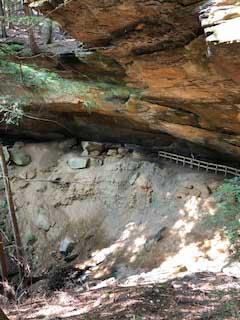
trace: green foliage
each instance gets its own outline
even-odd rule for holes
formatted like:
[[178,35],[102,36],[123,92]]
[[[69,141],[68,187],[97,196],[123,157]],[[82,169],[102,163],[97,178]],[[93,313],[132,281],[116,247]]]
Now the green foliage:
[[213,225],[222,229],[228,238],[234,249],[234,253],[237,255],[240,255],[240,177],[235,177],[235,178],[227,180],[218,188],[214,195],[217,201],[217,210],[214,215],[207,215],[207,222],[211,225]]
[[13,78],[14,82],[15,81],[21,82],[25,87],[29,88],[37,94],[44,95],[44,92],[49,92],[53,95],[68,95],[72,96],[81,97],[84,102],[83,105],[90,114],[93,108],[97,108],[98,106],[96,102],[93,98],[91,92],[91,88],[96,88],[96,85],[89,83],[85,83],[62,78],[57,74],[50,71],[46,69],[37,68],[37,66],[31,65],[20,64],[12,62],[5,60],[0,60],[0,65],[1,73]]
[[0,22],[10,22],[16,24],[22,24],[26,26],[30,26],[30,25],[34,24],[34,25],[39,23],[39,22],[43,20],[43,17],[41,16],[0,16]]
[[[83,105],[89,113],[92,113],[94,109],[98,108],[100,100],[112,103],[120,103],[124,104],[129,98],[133,94],[140,97],[139,92],[135,89],[125,86],[111,83],[88,81],[82,81],[63,78],[56,73],[46,68],[40,68],[36,65],[23,63],[24,59],[20,64],[19,60],[14,61],[14,56],[20,48],[18,45],[4,45],[2,48],[0,44],[0,65],[1,75],[6,75],[8,79],[12,79],[12,81],[20,83],[22,87],[28,89],[41,99],[47,100],[56,99],[56,95],[63,101],[75,100],[83,103]],[[8,117],[6,121],[11,121]],[[9,60],[9,56],[11,56],[11,60]]]
[[27,87],[31,87],[29,88],[39,90],[49,89],[53,92],[57,91],[63,93],[67,93],[72,94],[76,93],[80,93],[87,86],[81,85],[77,82],[62,78],[58,75],[45,69],[38,68],[38,67],[33,65],[21,64],[4,60],[0,60],[0,65],[1,73],[7,75],[11,77],[16,81],[22,82]]
[[0,96],[0,122],[5,122],[3,123],[14,125],[18,125],[24,114],[23,107],[27,105],[27,101],[26,101],[25,97],[23,97],[13,98],[9,96]]
[[4,44],[0,44],[0,58],[3,58],[7,56],[15,56],[19,51],[23,49],[23,45],[17,44],[6,44],[2,43]]
[[91,91],[99,90],[102,99],[119,98],[123,103],[128,100],[129,96],[133,93],[135,94],[136,90],[127,87],[101,82],[84,82],[65,79],[47,69],[41,68],[32,64],[21,64],[6,60],[7,59],[0,59],[0,67],[1,73],[6,75],[14,80],[19,82],[26,87],[42,95],[45,92],[49,91],[51,95],[69,95],[77,97],[84,102],[84,106],[90,113],[93,108],[97,108],[98,105]]

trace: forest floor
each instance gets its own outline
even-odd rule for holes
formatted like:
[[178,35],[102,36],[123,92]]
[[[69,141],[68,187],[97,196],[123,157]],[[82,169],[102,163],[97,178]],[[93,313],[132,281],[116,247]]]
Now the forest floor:
[[231,277],[221,274],[209,273],[205,272],[188,275],[160,284],[152,284],[129,287],[118,285],[95,289],[91,288],[83,292],[80,292],[80,287],[72,289],[67,289],[43,296],[25,300],[23,304],[6,306],[5,310],[10,320],[36,319],[49,320],[57,320],[61,319],[72,320],[93,320],[97,319],[108,320],[112,319],[121,320],[125,319],[134,320],[147,320],[164,319],[177,320],[182,319],[186,320],[199,319],[226,319],[231,320],[236,319],[240,319],[240,281]]

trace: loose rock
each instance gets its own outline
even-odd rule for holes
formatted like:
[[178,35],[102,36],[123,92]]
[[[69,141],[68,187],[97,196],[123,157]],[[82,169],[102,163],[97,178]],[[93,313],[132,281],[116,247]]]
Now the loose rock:
[[79,169],[83,169],[87,168],[89,159],[77,158],[72,158],[68,160],[68,164],[71,169],[75,170]]
[[31,161],[31,157],[27,154],[21,149],[13,148],[11,151],[11,159],[13,162],[15,164],[19,166],[27,166]]
[[96,142],[84,141],[81,142],[81,143],[83,150],[87,150],[88,152],[95,151],[99,151],[101,154],[102,150],[103,152],[104,144]]
[[74,241],[69,238],[65,238],[65,239],[61,241],[59,250],[62,255],[66,256],[70,253],[71,253],[74,247]]

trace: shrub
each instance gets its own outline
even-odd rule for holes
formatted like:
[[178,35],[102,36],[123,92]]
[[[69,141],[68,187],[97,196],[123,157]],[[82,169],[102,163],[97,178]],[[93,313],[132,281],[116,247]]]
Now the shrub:
[[227,180],[217,189],[214,195],[217,201],[217,209],[214,215],[208,215],[207,220],[210,225],[213,225],[222,229],[228,238],[232,246],[235,255],[240,256],[240,177],[235,177],[235,178]]
[[18,125],[24,114],[23,107],[27,105],[26,99],[23,97],[13,98],[9,96],[0,96],[0,122],[3,122],[7,124],[11,124]]

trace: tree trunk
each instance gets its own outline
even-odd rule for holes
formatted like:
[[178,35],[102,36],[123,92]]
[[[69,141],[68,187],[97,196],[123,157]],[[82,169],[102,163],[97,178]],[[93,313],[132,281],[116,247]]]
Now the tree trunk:
[[9,320],[9,319],[5,314],[1,308],[0,309],[0,320]]
[[14,204],[12,196],[11,188],[8,175],[8,169],[6,163],[2,145],[0,143],[0,161],[2,170],[2,174],[4,182],[5,188],[5,192],[8,206],[8,210],[10,219],[12,226],[14,237],[15,242],[16,246],[17,256],[19,267],[19,271],[20,279],[23,279],[24,275],[25,267],[25,263],[23,255],[23,249],[19,231],[17,220],[15,212]]
[[[33,55],[40,53],[40,48],[39,48],[35,39],[33,28],[33,24],[32,26],[30,26],[28,31],[29,37],[29,42],[31,50]],[[25,16],[31,17],[32,16],[32,12],[30,7],[29,9],[28,3],[29,2],[25,1],[23,3]]]
[[[2,34],[2,38],[6,38],[7,36],[6,30],[6,26],[4,20],[2,20],[1,25]],[[3,4],[2,0],[0,0],[0,16],[4,17],[5,15]]]
[[5,253],[3,239],[1,231],[0,232],[0,266],[2,278],[2,282],[4,293],[5,296],[9,299],[13,299],[15,296],[15,294],[10,285],[9,287],[8,280],[8,273],[7,266],[6,255]]
[[[12,16],[14,16],[14,11],[12,15],[13,7],[13,6],[11,2],[7,1],[5,1],[5,16],[9,17],[10,18]],[[9,29],[13,29],[14,27],[13,23],[9,18],[8,21],[8,27]]]
[[52,42],[53,25],[52,21],[49,19],[47,22],[48,26],[47,24],[47,31],[46,44],[51,44]]

